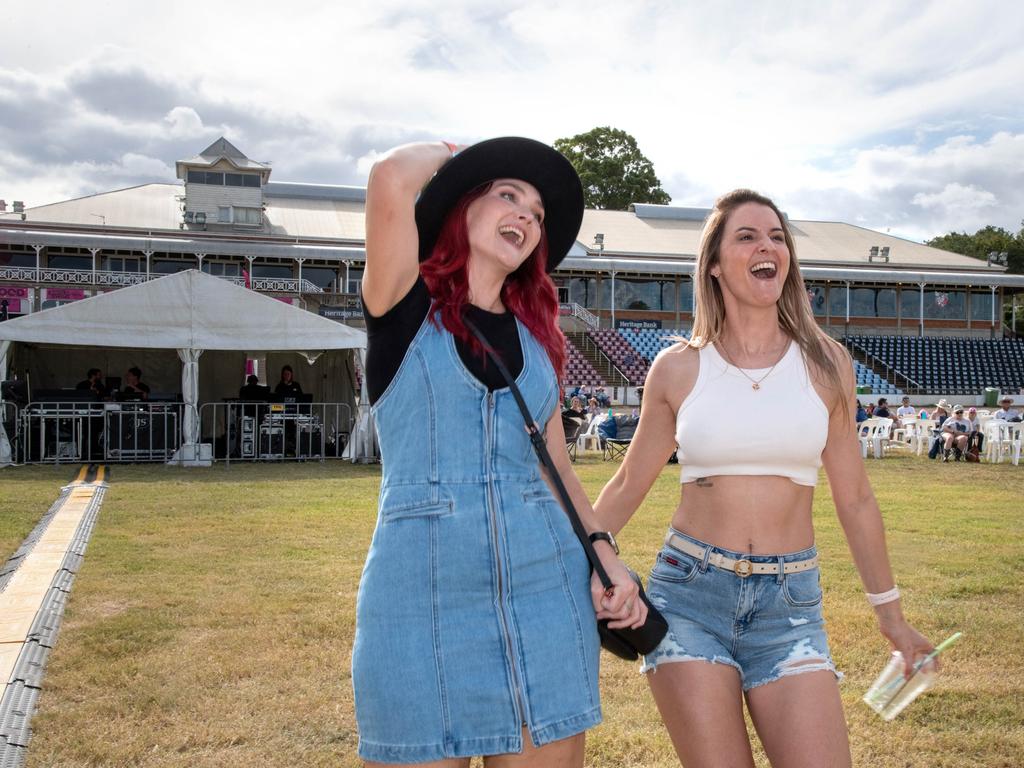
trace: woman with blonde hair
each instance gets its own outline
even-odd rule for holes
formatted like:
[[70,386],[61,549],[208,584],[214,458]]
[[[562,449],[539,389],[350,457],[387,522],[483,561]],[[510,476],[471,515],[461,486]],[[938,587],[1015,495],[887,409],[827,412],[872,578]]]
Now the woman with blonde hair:
[[674,345],[657,356],[647,377],[639,426],[623,464],[599,497],[595,510],[602,525],[617,533],[635,512],[676,446],[682,470],[680,500],[649,580],[648,595],[669,621],[669,634],[642,665],[680,760],[686,766],[754,766],[743,714],[744,699],[768,758],[774,766],[842,766],[851,760],[834,665],[823,626],[820,587],[811,511],[819,467],[824,465],[845,535],[882,633],[910,664],[933,646],[904,619],[886,550],[882,519],[864,470],[857,439],[854,373],[848,353],[819,329],[810,309],[786,219],[771,200],[747,189],[721,196],[705,224],[696,266],[696,310],[691,340]]

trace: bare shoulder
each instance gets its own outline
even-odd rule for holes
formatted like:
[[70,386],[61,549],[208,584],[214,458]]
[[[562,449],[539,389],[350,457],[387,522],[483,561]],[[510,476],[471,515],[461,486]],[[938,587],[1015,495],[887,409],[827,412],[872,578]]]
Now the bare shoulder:
[[853,361],[845,347],[829,337],[822,337],[821,348],[825,356],[832,364],[838,374],[838,383],[812,359],[805,358],[811,380],[816,390],[830,412],[838,406],[842,405],[855,391],[855,379]]
[[649,395],[663,399],[676,411],[694,387],[699,371],[699,349],[686,342],[679,342],[661,352],[655,357],[645,383],[645,401]]

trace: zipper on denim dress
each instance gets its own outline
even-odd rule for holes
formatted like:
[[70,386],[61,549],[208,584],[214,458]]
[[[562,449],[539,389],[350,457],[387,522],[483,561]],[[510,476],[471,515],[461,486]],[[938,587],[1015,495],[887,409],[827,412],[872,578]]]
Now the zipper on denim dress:
[[507,651],[512,670],[512,681],[518,716],[523,727],[527,726],[525,715],[526,711],[522,695],[514,650],[505,610],[503,569],[500,551],[500,541],[496,516],[496,506],[493,493],[493,476],[491,472],[491,461],[493,454],[493,434],[491,428],[494,412],[494,397],[492,392],[487,393],[487,417],[485,425],[487,448],[487,496],[489,517],[497,567],[499,614]]

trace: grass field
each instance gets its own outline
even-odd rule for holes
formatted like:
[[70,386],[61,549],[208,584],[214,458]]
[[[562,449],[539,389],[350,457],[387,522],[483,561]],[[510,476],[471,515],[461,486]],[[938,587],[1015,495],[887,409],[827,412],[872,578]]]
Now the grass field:
[[[357,582],[374,523],[380,468],[336,463],[194,469],[116,466],[48,668],[29,752],[29,768],[76,766],[358,766],[349,671]],[[847,677],[841,685],[856,765],[883,767],[1024,766],[1024,543],[1024,467],[933,463],[914,457],[890,457],[867,465],[888,526],[890,547],[909,619],[936,641],[959,628],[966,637],[950,652],[939,684],[892,723],[884,723],[858,700],[889,653],[875,627],[832,509],[827,482],[819,484],[815,513],[833,655]],[[678,763],[637,666],[604,656],[601,681],[605,722],[588,737],[587,766],[674,766]],[[14,550],[73,474],[72,468],[24,467],[0,471],[0,560]],[[624,557],[641,573],[648,571],[678,494],[677,470],[669,466],[622,537]],[[576,468],[593,498],[616,466],[585,458]]]

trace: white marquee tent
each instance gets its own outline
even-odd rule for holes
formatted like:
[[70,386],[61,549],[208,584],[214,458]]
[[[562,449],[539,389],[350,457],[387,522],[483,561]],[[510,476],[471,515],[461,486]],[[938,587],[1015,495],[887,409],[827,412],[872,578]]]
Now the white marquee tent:
[[[199,440],[198,410],[201,394],[212,396],[213,392],[200,393],[199,360],[204,351],[235,352],[235,359],[267,353],[299,353],[312,363],[323,353],[334,349],[365,353],[366,335],[362,330],[346,326],[195,270],[189,270],[0,323],[0,379],[6,379],[12,343],[69,348],[131,350],[136,357],[144,350],[175,350],[181,362],[180,389],[184,405],[182,444],[194,449]],[[358,398],[360,415],[350,443],[354,458],[370,458],[376,451],[364,391]],[[0,424],[0,466],[10,461],[10,446]],[[63,378],[85,372],[68,369],[68,354],[61,357]],[[233,384],[235,388],[242,382],[240,365]]]

